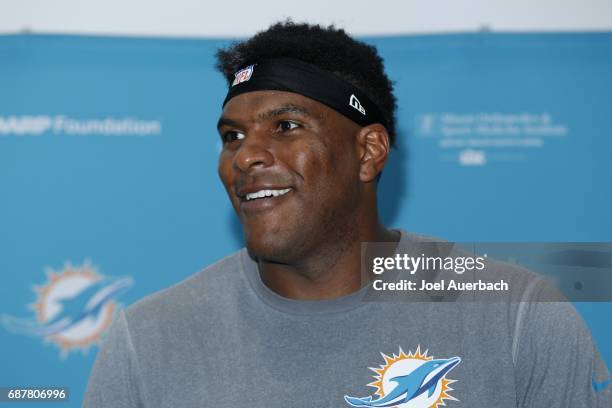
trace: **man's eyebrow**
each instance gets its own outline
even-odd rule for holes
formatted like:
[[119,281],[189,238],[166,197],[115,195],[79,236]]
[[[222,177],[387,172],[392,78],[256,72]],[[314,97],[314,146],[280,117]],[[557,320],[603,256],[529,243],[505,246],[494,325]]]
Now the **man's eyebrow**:
[[[269,110],[264,112],[259,113],[257,116],[257,121],[263,121],[283,114],[290,113],[300,115],[306,117],[310,117],[312,116],[306,108],[302,106],[291,104],[286,104]],[[227,117],[221,117],[217,123],[217,129],[219,129],[225,125],[232,127],[240,127],[240,122]]]
[[232,127],[238,127],[240,126],[239,122],[236,121],[229,118],[223,117],[222,117],[218,120],[217,124],[217,128],[218,130],[224,125]]
[[297,105],[291,104],[287,104],[261,113],[257,116],[260,121],[264,120],[287,113],[291,113],[307,117],[310,117],[311,115],[305,107]]

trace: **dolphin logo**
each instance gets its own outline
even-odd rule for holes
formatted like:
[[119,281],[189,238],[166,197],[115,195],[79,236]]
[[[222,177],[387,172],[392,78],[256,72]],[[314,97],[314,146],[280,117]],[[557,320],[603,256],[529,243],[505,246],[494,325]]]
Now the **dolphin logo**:
[[426,361],[407,375],[395,376],[389,380],[397,385],[388,393],[384,396],[374,400],[372,396],[360,398],[345,395],[345,401],[353,407],[391,407],[408,402],[425,393],[429,397],[434,393],[440,379],[444,378],[446,374],[462,361],[460,357],[453,357],[448,359],[438,359]]
[[103,278],[93,283],[80,292],[69,298],[62,299],[61,304],[61,312],[50,321],[43,325],[38,324],[34,319],[26,319],[18,318],[6,315],[2,315],[2,324],[8,330],[15,333],[28,335],[38,337],[44,337],[56,334],[69,329],[90,318],[97,318],[105,305],[112,299],[128,290],[133,285],[133,279],[129,277],[121,278]]
[[612,384],[612,378],[606,380],[601,382],[596,382],[594,374],[592,380],[592,385],[595,392],[600,392],[607,388],[608,386]]

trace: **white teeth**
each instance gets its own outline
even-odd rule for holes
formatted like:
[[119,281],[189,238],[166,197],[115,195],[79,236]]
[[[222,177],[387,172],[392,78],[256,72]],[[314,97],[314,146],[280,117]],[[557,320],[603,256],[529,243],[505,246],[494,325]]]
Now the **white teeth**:
[[273,196],[276,197],[283,195],[287,193],[292,189],[290,188],[286,188],[288,189],[274,190],[260,190],[256,192],[247,194],[246,196],[246,200],[248,201],[253,199]]

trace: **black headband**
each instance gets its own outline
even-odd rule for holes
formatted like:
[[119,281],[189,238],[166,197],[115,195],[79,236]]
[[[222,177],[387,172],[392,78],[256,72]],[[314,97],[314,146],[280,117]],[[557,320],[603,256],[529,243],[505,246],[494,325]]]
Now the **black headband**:
[[300,94],[324,104],[362,126],[366,126],[375,123],[386,125],[385,117],[378,108],[365,93],[332,73],[296,59],[283,57],[266,60],[242,69],[235,74],[234,80],[223,103],[223,107],[232,98],[243,93],[264,90],[288,91]]

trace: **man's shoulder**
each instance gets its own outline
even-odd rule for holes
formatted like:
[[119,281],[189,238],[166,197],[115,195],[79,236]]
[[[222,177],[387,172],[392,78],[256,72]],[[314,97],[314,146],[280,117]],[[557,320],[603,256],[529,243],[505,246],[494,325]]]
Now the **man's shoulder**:
[[164,316],[176,316],[181,313],[195,309],[208,308],[223,304],[225,299],[230,300],[237,287],[243,282],[242,266],[243,249],[229,255],[197,272],[172,286],[146,296],[127,308],[126,317],[131,321],[152,318],[159,319]]
[[[507,282],[509,290],[499,295],[488,296],[489,300],[518,302],[541,301],[560,301],[560,295],[550,280],[544,276],[519,264],[503,258],[496,254],[488,257],[486,248],[476,243],[454,242],[433,236],[401,231],[405,244],[414,251],[442,256],[450,256],[454,258],[483,257],[484,270],[464,275],[455,275],[459,278],[464,278],[473,282],[480,280],[484,282]],[[500,244],[491,244],[499,249]]]

